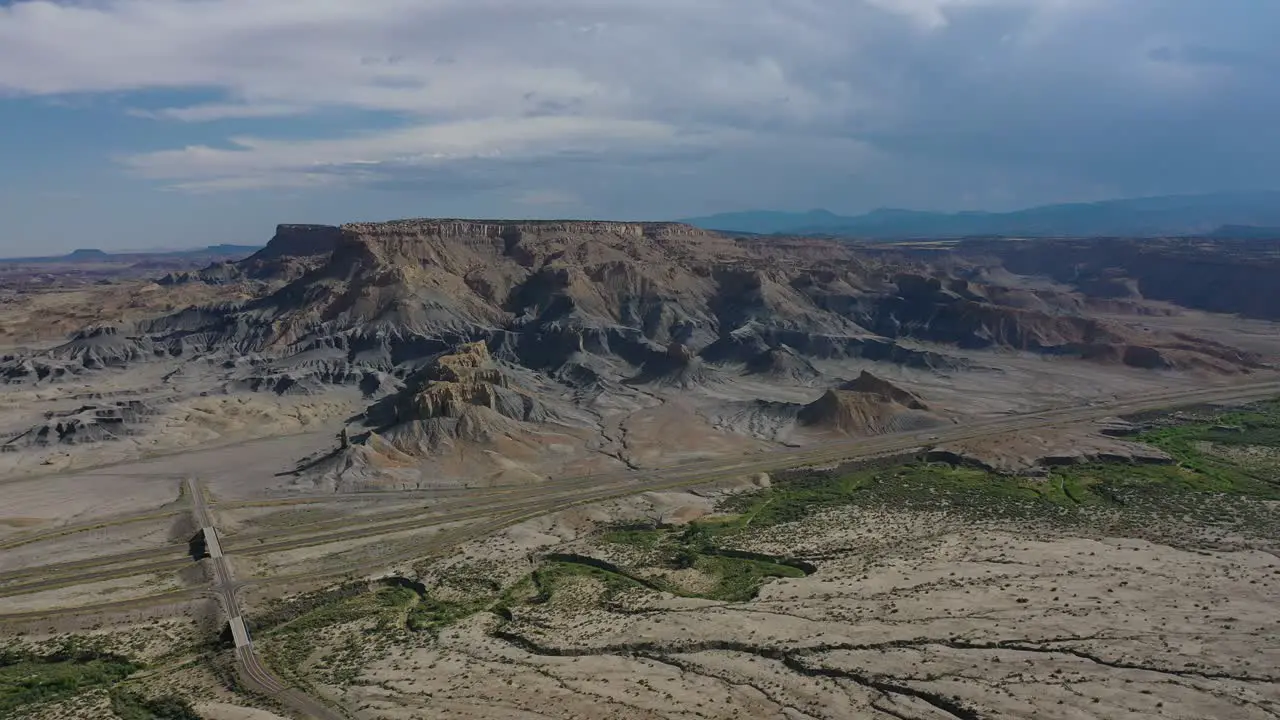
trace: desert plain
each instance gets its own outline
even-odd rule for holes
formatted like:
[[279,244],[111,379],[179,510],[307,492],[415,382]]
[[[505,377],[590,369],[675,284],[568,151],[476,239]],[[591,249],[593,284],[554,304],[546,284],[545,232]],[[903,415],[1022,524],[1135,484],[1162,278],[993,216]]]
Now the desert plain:
[[5,281],[0,380],[0,716],[29,718],[916,718],[1269,718],[1280,714],[1280,404],[1280,306],[1263,301],[1277,254],[1268,244],[1213,247],[1190,241],[976,241],[882,244],[722,235],[675,224],[420,220],[341,226],[283,226],[265,247],[240,259],[202,257],[163,269],[104,263],[102,276],[41,264],[40,283]]

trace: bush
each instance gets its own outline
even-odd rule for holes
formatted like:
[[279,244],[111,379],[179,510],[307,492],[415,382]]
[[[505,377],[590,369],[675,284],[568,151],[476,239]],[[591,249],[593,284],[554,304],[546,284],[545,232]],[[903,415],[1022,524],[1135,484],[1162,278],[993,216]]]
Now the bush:
[[177,695],[167,695],[149,699],[139,693],[127,690],[117,689],[110,692],[111,708],[114,714],[122,720],[202,720],[189,701]]

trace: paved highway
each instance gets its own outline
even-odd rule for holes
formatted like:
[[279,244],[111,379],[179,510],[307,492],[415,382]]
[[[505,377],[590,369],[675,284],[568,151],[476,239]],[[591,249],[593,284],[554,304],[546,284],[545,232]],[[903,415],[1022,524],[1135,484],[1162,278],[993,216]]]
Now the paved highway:
[[[731,477],[908,451],[925,445],[954,442],[1055,425],[1069,424],[1113,415],[1195,403],[1241,401],[1272,397],[1280,393],[1280,381],[1270,381],[1192,391],[1164,391],[1108,402],[994,418],[943,428],[846,440],[803,448],[767,452],[726,460],[721,458],[688,462],[653,471],[624,471],[507,488],[476,489],[468,494],[451,493],[435,506],[322,521],[269,532],[221,539],[227,551],[245,555],[258,555],[310,546],[500,516],[551,512],[573,504],[644,492],[679,488]],[[185,543],[170,546],[0,573],[0,596],[23,594],[100,580],[181,569],[190,563]],[[372,501],[383,496],[382,492],[359,495]],[[29,582],[16,582],[34,576],[40,578]]]
[[[649,491],[667,490],[708,483],[731,477],[901,453],[932,444],[957,442],[1023,430],[1076,423],[1108,416],[1209,402],[1238,402],[1269,398],[1280,394],[1280,381],[1270,381],[1192,391],[1169,391],[1139,395],[1118,400],[977,421],[964,425],[829,443],[796,450],[783,450],[736,458],[694,461],[654,471],[630,471],[567,479],[539,485],[447,493],[457,501],[426,514],[419,509],[315,523],[270,534],[229,540],[219,537],[201,487],[193,480],[187,480],[187,491],[194,516],[211,550],[212,590],[233,626],[238,667],[246,685],[276,698],[304,715],[321,720],[340,720],[342,716],[316,700],[286,686],[258,659],[238,605],[237,590],[245,586],[298,580],[287,575],[235,582],[227,561],[226,553],[260,554],[454,523],[471,523],[442,532],[425,541],[411,544],[400,554],[416,557],[428,556],[527,519],[575,505]],[[185,566],[191,562],[188,556],[149,563],[176,550],[168,547],[43,567],[41,581],[0,587],[0,596]],[[137,605],[142,599],[68,610],[80,613]],[[29,576],[29,569],[0,575],[0,583]],[[168,593],[158,599],[169,601],[185,593]],[[22,613],[0,618],[19,619],[34,614]],[[455,511],[441,511],[455,504],[461,507]],[[373,501],[381,494],[361,495]],[[91,567],[105,568],[97,572],[84,572]]]
[[315,700],[289,688],[262,664],[254,649],[240,610],[231,571],[217,537],[217,532],[202,489],[195,480],[187,479],[187,488],[193,515],[206,538],[209,562],[213,572],[212,589],[228,619],[234,639],[237,664],[242,680],[253,689],[271,696],[308,717],[317,720],[343,720],[342,716]]

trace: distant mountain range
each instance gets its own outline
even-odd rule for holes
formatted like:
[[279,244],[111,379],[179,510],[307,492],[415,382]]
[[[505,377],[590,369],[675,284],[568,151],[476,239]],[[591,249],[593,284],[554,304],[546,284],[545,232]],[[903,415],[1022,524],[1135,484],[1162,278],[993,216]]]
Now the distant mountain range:
[[83,248],[64,255],[31,257],[0,258],[0,262],[15,264],[110,264],[210,259],[240,259],[261,249],[262,245],[244,245],[221,244],[186,250],[166,250],[123,252],[111,252],[93,248]]
[[881,209],[857,216],[841,216],[822,209],[803,212],[753,211],[730,213],[681,220],[704,229],[761,234],[824,235],[891,239],[925,237],[954,237],[984,235],[1049,237],[1106,236],[1180,236],[1228,234],[1234,237],[1275,237],[1280,224],[1280,191],[1250,192],[1168,196],[1040,206],[1017,211],[998,213],[976,211],[948,213],[893,209]]

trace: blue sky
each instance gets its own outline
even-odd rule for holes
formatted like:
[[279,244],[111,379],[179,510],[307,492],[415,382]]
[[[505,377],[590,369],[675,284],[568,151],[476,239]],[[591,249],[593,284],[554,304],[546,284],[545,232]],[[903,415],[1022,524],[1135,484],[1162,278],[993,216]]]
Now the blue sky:
[[1280,186],[1280,53],[1272,37],[1280,24],[1280,3],[1271,0],[69,0],[0,0],[0,255],[40,254],[82,247],[130,249],[264,241],[277,222],[334,222],[416,216],[668,218],[750,208],[857,212],[885,205],[929,209],[1004,209],[1049,202]]

